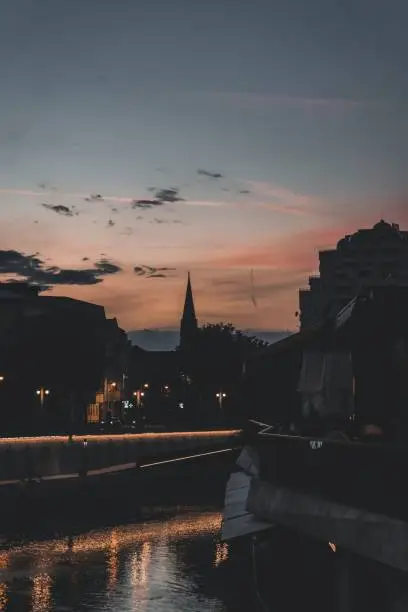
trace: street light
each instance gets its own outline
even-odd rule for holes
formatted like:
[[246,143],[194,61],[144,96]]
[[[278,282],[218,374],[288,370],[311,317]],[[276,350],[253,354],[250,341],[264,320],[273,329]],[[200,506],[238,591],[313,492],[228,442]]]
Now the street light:
[[141,398],[144,397],[144,392],[139,390],[133,392],[133,396],[136,397],[137,406],[140,407],[141,403]]
[[221,392],[221,391],[217,393],[216,396],[218,399],[220,409],[222,409],[223,401],[227,396],[225,392]]
[[0,382],[3,382],[4,380],[4,376],[2,375],[0,375]]
[[40,400],[41,408],[43,408],[44,404],[44,398],[50,394],[50,392],[49,390],[44,388],[44,387],[39,388],[41,389],[36,390],[36,393]]
[[143,385],[145,389],[149,388],[149,384],[147,383],[146,383]]

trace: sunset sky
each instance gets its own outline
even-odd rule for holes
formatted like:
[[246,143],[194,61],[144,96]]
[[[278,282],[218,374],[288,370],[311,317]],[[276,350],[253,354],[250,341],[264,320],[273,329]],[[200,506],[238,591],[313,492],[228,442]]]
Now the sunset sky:
[[[404,0],[208,0],[204,3],[180,0],[0,0],[0,271],[8,278],[27,279],[45,285],[54,295],[65,295],[102,304],[126,330],[178,327],[188,269],[191,273],[200,322],[230,321],[242,329],[280,330],[297,328],[298,289],[317,268],[317,249],[334,246],[340,236],[384,218],[407,227],[408,97],[408,3]],[[166,269],[152,272],[142,266]]]

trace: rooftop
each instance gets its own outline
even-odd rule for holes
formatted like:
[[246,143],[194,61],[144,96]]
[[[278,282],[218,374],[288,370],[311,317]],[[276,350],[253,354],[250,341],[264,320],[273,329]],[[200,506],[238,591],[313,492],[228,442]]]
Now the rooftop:
[[393,242],[397,243],[404,242],[408,243],[408,231],[401,230],[398,224],[394,223],[389,223],[382,219],[371,228],[367,229],[360,229],[351,235],[347,235],[337,243],[337,249],[341,249],[350,245],[359,245],[373,243],[378,244],[379,241]]

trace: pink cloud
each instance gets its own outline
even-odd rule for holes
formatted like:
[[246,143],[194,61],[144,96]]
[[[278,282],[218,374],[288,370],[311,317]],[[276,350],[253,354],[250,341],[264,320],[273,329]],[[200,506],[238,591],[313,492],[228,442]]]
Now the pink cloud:
[[[333,248],[344,235],[355,232],[359,227],[371,227],[379,218],[377,214],[370,213],[364,216],[341,220],[338,224],[309,228],[278,239],[274,236],[257,246],[243,245],[212,257],[201,252],[201,259],[172,261],[177,270],[176,278],[160,279],[140,279],[127,272],[108,279],[97,287],[57,288],[58,292],[101,303],[107,307],[109,313],[119,317],[120,322],[126,329],[152,327],[178,327],[184,294],[187,269],[191,269],[197,312],[200,320],[214,322],[226,319],[241,328],[278,329],[295,329],[297,324],[294,314],[298,307],[298,289],[307,285],[308,277],[318,270],[318,250]],[[255,269],[255,292],[257,307],[253,305],[250,270]]]
[[265,181],[253,181],[249,180],[244,182],[245,186],[248,190],[255,205],[277,212],[284,212],[297,215],[320,214],[325,210],[325,203],[319,198],[315,196],[299,193],[291,189]]
[[[175,266],[179,276],[169,279],[139,279],[131,272],[132,266],[141,263],[132,259],[138,256],[131,241],[128,246],[114,242],[107,244],[103,235],[90,234],[88,227],[75,226],[75,240],[73,242],[71,225],[65,224],[56,232],[54,225],[45,218],[41,223],[39,232],[33,232],[32,219],[21,215],[0,230],[4,248],[19,248],[28,252],[38,251],[56,264],[65,266],[80,265],[81,256],[86,255],[95,260],[103,250],[110,255],[114,249],[125,271],[93,287],[59,287],[53,290],[54,294],[70,296],[105,305],[110,316],[117,316],[124,329],[139,329],[147,327],[174,327],[178,325],[183,301],[187,268],[191,268],[198,315],[201,320],[212,321],[229,320],[240,328],[279,329],[294,329],[297,325],[293,314],[298,308],[298,288],[307,284],[308,276],[318,269],[318,249],[333,248],[339,239],[361,227],[370,227],[383,216],[390,221],[408,224],[408,207],[405,197],[393,197],[384,202],[377,199],[356,202],[354,206],[331,202],[327,205],[315,197],[306,195],[266,182],[241,182],[250,192],[242,205],[248,208],[267,205],[275,206],[280,210],[297,210],[285,222],[285,233],[279,233],[282,224],[270,223],[266,240],[256,235],[245,236],[247,226],[243,223],[243,232],[238,238],[249,242],[229,246],[224,239],[216,253],[214,242],[181,245],[161,243],[158,234],[152,234],[152,241],[142,247],[148,264]],[[255,269],[256,309],[251,299],[250,269]],[[338,214],[319,212],[325,207],[329,211],[336,209]],[[23,191],[22,195],[37,193]]]
[[228,254],[214,263],[218,268],[262,268],[274,270],[311,270],[316,266],[318,249],[333,248],[338,240],[350,229],[350,225],[343,226],[320,228],[312,228],[292,235],[288,238],[277,240],[275,236],[257,247],[244,247]]

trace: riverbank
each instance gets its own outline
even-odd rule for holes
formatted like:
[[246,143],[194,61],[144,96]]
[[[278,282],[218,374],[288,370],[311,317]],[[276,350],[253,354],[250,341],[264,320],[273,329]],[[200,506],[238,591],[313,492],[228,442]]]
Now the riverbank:
[[227,478],[236,461],[240,449],[225,448],[195,453],[182,454],[176,453],[166,457],[146,458],[142,464],[132,464],[125,469],[116,469],[86,477],[41,479],[1,487],[2,502],[0,506],[0,529],[3,533],[18,530],[22,528],[34,528],[47,524],[52,529],[68,522],[72,524],[87,524],[96,517],[114,517],[118,515],[122,518],[137,516],[138,509],[145,503],[160,505],[164,500],[168,503],[177,505],[193,499],[197,501],[209,499],[222,504]]

